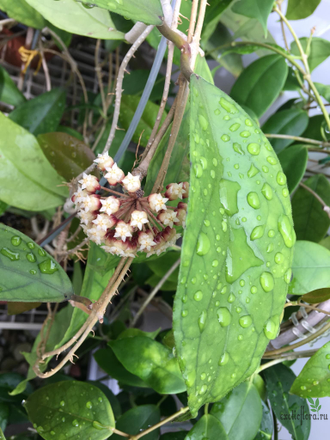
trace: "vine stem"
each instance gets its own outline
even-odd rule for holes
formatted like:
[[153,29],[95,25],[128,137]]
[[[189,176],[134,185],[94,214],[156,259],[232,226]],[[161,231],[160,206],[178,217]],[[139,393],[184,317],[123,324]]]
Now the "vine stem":
[[328,206],[320,196],[312,189],[303,183],[301,182],[300,181],[299,185],[306,190],[312,194],[319,202],[323,207],[323,209],[328,215],[330,218],[330,210]]
[[141,306],[134,318],[132,322],[131,327],[135,326],[138,320],[146,308],[153,299],[158,292],[166,281],[179,265],[180,263],[180,259],[178,259],[166,273],[158,283],[150,294]]
[[192,42],[193,35],[194,33],[197,15],[198,7],[199,0],[193,0],[192,5],[191,11],[190,22],[188,31],[188,35],[187,42],[190,43]]
[[287,354],[279,355],[274,355],[274,359],[276,358],[280,358],[287,361],[294,360],[300,358],[304,358],[313,356],[319,349],[317,349],[319,348],[315,349],[300,351]]
[[319,330],[301,341],[298,342],[294,344],[278,349],[265,352],[263,356],[264,358],[268,358],[294,349],[306,344],[307,343],[312,341],[329,329],[330,329],[330,322],[329,322]]
[[288,359],[285,358],[277,358],[260,366],[258,370],[257,371],[258,374],[262,371],[279,363],[281,363]]
[[[55,350],[43,354],[40,360],[39,358],[33,367],[34,372],[41,378],[46,378],[52,376],[57,372],[65,365],[67,361],[72,361],[76,351],[86,339],[96,323],[103,318],[107,306],[111,299],[115,294],[120,284],[131,264],[134,258],[123,258],[120,262],[111,278],[100,299],[94,304],[90,314],[85,323],[79,330],[73,338],[61,347]],[[40,362],[51,356],[58,355],[71,346],[73,344],[75,344],[59,364],[53,369],[44,373],[40,371]]]
[[303,308],[314,310],[327,315],[330,315],[330,312],[319,308],[311,305],[309,304],[305,304],[300,302],[294,303],[289,302],[284,305],[284,308],[292,306],[294,306],[305,307]]
[[175,419],[181,415],[184,414],[189,411],[189,407],[188,406],[180,409],[180,410],[168,417],[158,423],[154,425],[137,435],[133,436],[130,437],[130,440],[137,440],[148,434],[156,429],[157,429],[169,422]]
[[274,134],[266,134],[264,135],[268,138],[289,139],[291,139],[297,141],[311,144],[316,145],[321,145],[324,147],[330,147],[330,143],[329,142],[325,142],[319,141],[312,139],[302,137],[290,135]]

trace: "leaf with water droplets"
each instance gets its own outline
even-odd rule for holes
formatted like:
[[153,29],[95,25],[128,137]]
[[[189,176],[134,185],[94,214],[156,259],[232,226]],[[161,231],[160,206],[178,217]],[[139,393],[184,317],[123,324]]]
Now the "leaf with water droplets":
[[254,372],[269,341],[276,336],[291,274],[292,251],[295,238],[292,224],[290,203],[286,180],[271,145],[248,115],[231,99],[220,90],[194,75],[191,80],[191,118],[190,147],[191,173],[187,226],[184,238],[178,287],[174,307],[174,332],[179,363],[187,385],[190,409],[195,415],[198,408],[205,403],[219,400],[244,379]]
[[112,430],[115,426],[115,422],[111,406],[108,400],[104,394],[99,388],[87,383],[75,381],[64,381],[44,386],[29,396],[26,402],[25,406],[30,420],[40,436],[46,440],[64,438],[71,439],[78,438],[100,440],[106,439],[112,435]]
[[[156,424],[160,421],[160,410],[156,405],[149,404],[137,406],[125,412],[117,421],[116,428],[121,431],[125,432],[133,436],[140,434],[144,430]],[[159,428],[154,430],[144,437],[147,440],[158,440],[159,436]],[[123,440],[122,436],[115,434],[113,436],[113,440]]]
[[60,302],[70,298],[73,293],[72,285],[70,280],[66,273],[58,263],[43,249],[27,236],[16,230],[0,223],[0,240],[1,244],[0,253],[0,300],[9,301],[36,302]]
[[[308,440],[311,427],[311,422],[309,418],[309,408],[306,400],[300,397],[290,394],[291,387],[296,377],[290,368],[280,364],[264,370],[263,374],[266,380],[267,395],[277,419],[292,435],[295,440]],[[299,418],[296,416],[300,414]]]
[[213,439],[222,440],[229,440],[225,430],[219,420],[211,414],[204,414],[189,432],[185,438],[185,440],[209,440]]
[[328,342],[316,352],[308,361],[292,385],[290,392],[297,395],[305,398],[308,397],[330,397],[330,342]]

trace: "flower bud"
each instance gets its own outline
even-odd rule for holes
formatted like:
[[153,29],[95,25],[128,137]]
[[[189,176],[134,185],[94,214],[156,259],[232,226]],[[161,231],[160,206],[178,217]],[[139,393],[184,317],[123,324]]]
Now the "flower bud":
[[97,159],[94,160],[95,164],[96,162],[98,167],[101,171],[104,171],[113,166],[114,162],[113,158],[108,155],[108,152],[107,152],[103,154],[98,154],[98,155]]
[[85,173],[83,173],[83,178],[78,182],[81,184],[81,188],[84,189],[85,189],[91,193],[95,193],[96,191],[100,189],[100,185],[98,180],[97,177],[94,176],[90,174],[88,175]]
[[189,182],[182,182],[183,188],[185,192],[183,194],[183,199],[188,198],[189,194]]
[[166,188],[165,197],[166,197],[170,200],[182,199],[185,195],[186,191],[184,187],[183,186],[184,183],[182,182],[180,183],[172,183],[166,186]]

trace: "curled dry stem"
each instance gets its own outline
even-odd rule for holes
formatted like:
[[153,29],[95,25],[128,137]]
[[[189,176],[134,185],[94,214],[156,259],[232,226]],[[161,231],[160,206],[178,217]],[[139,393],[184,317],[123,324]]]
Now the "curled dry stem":
[[[102,320],[107,306],[111,299],[115,294],[122,280],[126,274],[132,262],[133,258],[122,258],[114,273],[110,279],[108,284],[99,300],[94,304],[90,314],[85,323],[74,336],[71,340],[59,348],[45,353],[38,359],[33,367],[33,369],[37,376],[44,378],[50,377],[60,370],[68,361],[72,362],[76,352],[88,336],[97,322]],[[47,372],[40,372],[40,364],[50,357],[55,355],[59,355],[73,345],[75,344],[59,364],[53,369]]]

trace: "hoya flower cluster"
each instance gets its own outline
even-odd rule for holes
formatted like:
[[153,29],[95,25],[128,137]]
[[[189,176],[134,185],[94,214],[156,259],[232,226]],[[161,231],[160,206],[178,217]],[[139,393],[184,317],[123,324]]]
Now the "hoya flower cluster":
[[[129,172],[126,176],[110,156],[106,153],[96,159],[97,166],[109,183],[110,188],[101,187],[96,176],[84,174],[75,193],[72,198],[77,207],[82,227],[89,238],[108,252],[114,255],[125,257],[133,257],[139,252],[146,252],[148,257],[153,254],[159,255],[175,243],[180,236],[174,226],[185,226],[187,204],[180,201],[176,207],[166,206],[167,201],[188,198],[189,182],[174,183],[167,185],[165,194],[154,193],[145,198],[141,186],[140,177],[133,175]],[[121,185],[123,189],[122,193],[111,188],[117,185]],[[95,194],[99,192],[106,195]]]

